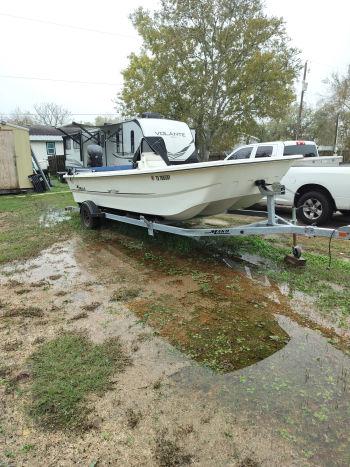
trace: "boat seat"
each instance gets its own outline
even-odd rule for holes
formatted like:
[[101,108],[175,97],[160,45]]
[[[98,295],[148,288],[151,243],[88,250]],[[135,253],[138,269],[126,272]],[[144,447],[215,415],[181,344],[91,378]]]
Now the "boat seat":
[[89,169],[93,172],[115,171],[122,170],[129,170],[133,169],[133,166],[131,165],[115,165],[111,166],[106,166],[96,167],[92,167]]
[[141,158],[139,162],[138,160],[138,168],[141,169],[154,169],[160,168],[167,167],[167,165],[160,155],[151,152],[144,152],[141,154]]

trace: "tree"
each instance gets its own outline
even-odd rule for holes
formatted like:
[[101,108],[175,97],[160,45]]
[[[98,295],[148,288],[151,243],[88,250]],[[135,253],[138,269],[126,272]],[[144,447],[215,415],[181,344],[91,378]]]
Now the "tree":
[[260,0],[161,0],[160,10],[152,14],[142,8],[135,11],[131,18],[134,25],[143,40],[143,46],[140,54],[130,54],[128,67],[123,71],[124,83],[119,102],[124,115],[136,114],[148,110],[160,112],[171,118],[185,120],[196,129],[202,158],[207,160],[210,150],[230,147],[240,133],[254,133],[258,119],[281,116],[294,97],[293,82],[300,67],[297,50],[290,47],[282,19],[266,16]]
[[117,118],[118,117],[113,117],[106,115],[98,115],[95,119],[95,126],[101,126],[105,124],[106,123],[108,124],[120,122],[122,120]]
[[[285,109],[283,117],[278,119],[270,119],[262,123],[256,133],[261,141],[292,140],[294,139],[298,123],[299,104],[295,102],[292,105]],[[314,139],[314,120],[315,112],[310,108],[305,105],[302,115],[300,131],[300,138],[307,139]]]
[[350,64],[344,77],[334,72],[330,79],[326,80],[329,86],[329,94],[323,104],[323,108],[332,116],[332,120],[335,122],[338,114],[340,123],[339,128],[339,134],[338,145],[341,150],[346,149],[350,149]]
[[68,121],[71,116],[71,112],[63,107],[52,102],[46,102],[48,103],[35,104],[34,107],[36,114],[35,118],[34,116],[35,123],[46,125],[57,126],[62,125]]
[[21,126],[28,126],[33,125],[34,122],[32,113],[28,111],[23,112],[20,108],[21,107],[16,107],[11,113],[8,119],[7,119],[10,123]]

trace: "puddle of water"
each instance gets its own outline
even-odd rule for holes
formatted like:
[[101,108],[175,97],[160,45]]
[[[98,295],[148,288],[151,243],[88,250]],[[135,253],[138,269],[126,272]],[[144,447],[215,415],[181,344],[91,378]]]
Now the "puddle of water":
[[70,213],[69,212],[65,210],[53,209],[49,209],[48,211],[41,215],[39,219],[39,223],[42,227],[47,228],[52,227],[59,223],[70,219],[71,217]]
[[[292,309],[301,316],[302,316],[323,327],[333,329],[337,335],[347,338],[350,337],[350,330],[341,328],[335,324],[343,317],[334,313],[329,313],[324,316],[321,315],[316,306],[316,297],[313,297],[301,291],[297,290],[291,291],[289,286],[286,282],[278,285],[278,288],[283,295],[289,298],[289,303]],[[334,284],[335,289],[336,291],[336,284]]]
[[80,269],[75,257],[76,243],[75,241],[64,244],[64,246],[55,246],[46,250],[38,257],[28,260],[24,263],[17,261],[2,266],[0,270],[0,284],[4,284],[18,281],[22,285],[34,284],[32,285],[61,287],[65,285],[68,291],[72,283],[78,283],[88,279],[84,274],[84,271]]
[[195,388],[209,398],[219,401],[239,416],[243,416],[249,420],[252,425],[270,424],[281,437],[289,440],[300,451],[319,465],[347,465],[350,458],[350,433],[348,429],[350,416],[350,359],[332,346],[317,332],[303,328],[288,318],[279,316],[279,323],[292,338],[285,347],[268,358],[252,366],[224,375],[218,375],[198,366],[182,370],[173,377],[174,382],[186,390]]

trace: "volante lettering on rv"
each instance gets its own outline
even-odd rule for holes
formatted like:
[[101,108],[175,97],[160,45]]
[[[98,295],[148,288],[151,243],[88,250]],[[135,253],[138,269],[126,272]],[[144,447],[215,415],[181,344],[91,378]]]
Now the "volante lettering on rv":
[[171,132],[159,131],[155,131],[155,134],[158,136],[173,136],[177,137],[180,136],[185,137],[185,133]]

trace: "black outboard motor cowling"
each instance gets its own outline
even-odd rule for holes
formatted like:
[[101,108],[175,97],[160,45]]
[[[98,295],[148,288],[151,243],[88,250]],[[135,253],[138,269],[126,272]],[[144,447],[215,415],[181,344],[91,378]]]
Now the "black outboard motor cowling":
[[89,156],[88,161],[88,167],[101,167],[103,164],[102,160],[103,158],[103,151],[102,147],[96,144],[92,144],[88,146],[87,147],[87,152]]

